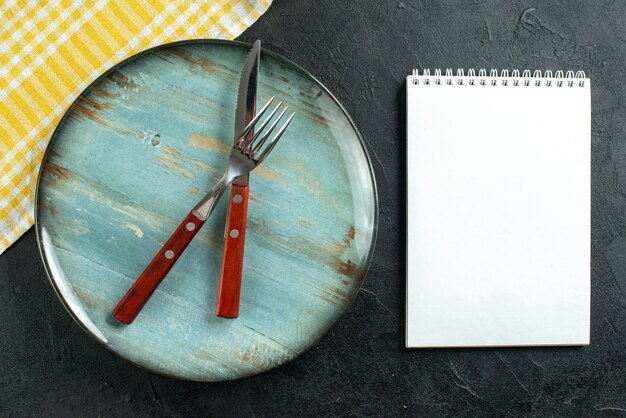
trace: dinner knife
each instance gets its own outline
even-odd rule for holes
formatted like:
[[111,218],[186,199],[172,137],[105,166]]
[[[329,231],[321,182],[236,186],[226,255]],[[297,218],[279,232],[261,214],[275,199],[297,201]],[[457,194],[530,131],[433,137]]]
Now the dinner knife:
[[[243,266],[243,261],[246,231],[246,224],[249,190],[249,173],[235,179],[231,186],[226,224],[224,245],[216,310],[217,317],[234,318],[238,317]],[[256,101],[260,61],[261,41],[257,39],[245,61],[239,84],[234,130],[236,135],[243,130],[256,114]],[[250,137],[255,133],[251,131],[248,135]]]

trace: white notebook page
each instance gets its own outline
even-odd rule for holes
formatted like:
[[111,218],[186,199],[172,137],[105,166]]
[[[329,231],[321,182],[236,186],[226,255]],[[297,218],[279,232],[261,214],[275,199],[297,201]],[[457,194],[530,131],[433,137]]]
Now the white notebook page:
[[545,78],[540,86],[531,85],[492,85],[468,84],[413,84],[411,75],[407,80],[407,301],[406,346],[413,347],[559,345],[584,345],[590,342],[590,83],[586,78],[582,88],[576,79],[573,86],[545,86]]

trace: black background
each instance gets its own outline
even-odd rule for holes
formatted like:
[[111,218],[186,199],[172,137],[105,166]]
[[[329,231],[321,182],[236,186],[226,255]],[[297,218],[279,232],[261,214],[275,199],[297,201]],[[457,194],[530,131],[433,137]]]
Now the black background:
[[[365,137],[376,175],[380,202],[379,235],[371,269],[353,306],[321,342],[290,364],[255,377],[224,384],[189,383],[162,378],[128,365],[91,340],[71,319],[49,285],[39,256],[33,229],[0,257],[0,415],[109,416],[419,416],[533,415],[538,416],[625,415],[626,411],[626,158],[624,93],[626,60],[626,1],[560,1],[292,0],[275,0],[268,12],[239,39],[250,43],[260,37],[266,47],[295,61],[317,76],[343,103]],[[584,69],[592,80],[592,336],[589,348],[472,349],[404,350],[405,133],[404,78],[413,68]]]

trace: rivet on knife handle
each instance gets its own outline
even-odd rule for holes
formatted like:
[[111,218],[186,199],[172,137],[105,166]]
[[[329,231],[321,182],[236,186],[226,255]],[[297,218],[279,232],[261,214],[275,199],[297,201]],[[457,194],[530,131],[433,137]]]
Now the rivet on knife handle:
[[245,185],[232,184],[229,202],[229,211],[227,216],[224,247],[216,312],[217,316],[228,318],[238,318],[244,252],[249,186]]
[[206,221],[197,215],[192,210],[181,223],[130,288],[118,304],[113,311],[113,316],[123,323],[130,324],[138,314],[161,282],[173,266],[179,257],[205,222]]

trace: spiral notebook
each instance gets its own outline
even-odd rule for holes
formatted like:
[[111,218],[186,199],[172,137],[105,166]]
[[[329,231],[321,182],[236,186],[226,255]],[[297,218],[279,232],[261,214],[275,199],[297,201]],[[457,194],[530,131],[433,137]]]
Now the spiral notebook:
[[590,81],[583,73],[497,72],[448,71],[415,72],[407,78],[407,304],[406,346],[413,347],[589,345],[590,330]]

